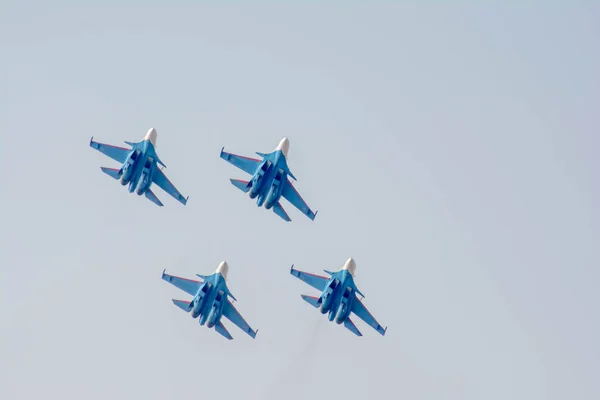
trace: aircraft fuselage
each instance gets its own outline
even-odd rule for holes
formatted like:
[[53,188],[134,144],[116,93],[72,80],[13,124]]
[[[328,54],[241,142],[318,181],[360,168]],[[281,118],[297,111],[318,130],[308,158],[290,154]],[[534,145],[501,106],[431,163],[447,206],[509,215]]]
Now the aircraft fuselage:
[[319,298],[320,310],[322,314],[328,313],[328,319],[331,321],[335,320],[337,324],[343,323],[348,317],[352,308],[352,302],[355,297],[355,284],[352,276],[347,270],[343,270],[334,274],[328,282],[326,287]]
[[152,176],[157,165],[157,159],[155,150],[153,144],[148,140],[144,140],[134,146],[131,152],[122,166],[120,172],[120,181],[123,186],[129,185],[128,190],[131,194],[135,191],[138,195],[146,194],[152,183]]
[[224,286],[224,278],[219,274],[215,274],[214,280],[206,281],[201,285],[197,293],[194,297],[190,305],[191,307],[191,313],[193,318],[199,318],[200,326],[205,324],[211,329],[215,324],[219,322],[223,312],[224,305],[227,300],[227,290]]
[[280,150],[276,150],[270,158],[265,158],[253,176],[250,181],[251,186],[249,192],[250,199],[257,198],[257,206],[261,207],[264,205],[266,209],[271,209],[281,198],[283,187],[283,183],[287,179],[285,155]]

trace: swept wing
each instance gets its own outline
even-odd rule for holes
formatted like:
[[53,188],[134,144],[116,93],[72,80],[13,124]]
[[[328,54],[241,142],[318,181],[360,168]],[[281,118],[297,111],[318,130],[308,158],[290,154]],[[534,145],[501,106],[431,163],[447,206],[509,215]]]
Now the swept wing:
[[352,303],[352,310],[350,310],[366,323],[382,335],[385,335],[387,328],[383,328],[376,320],[360,300],[355,295],[355,299]]
[[152,176],[153,182],[167,193],[180,202],[185,206],[187,202],[187,198],[183,196],[166,176],[162,170],[156,167]]
[[106,155],[116,161],[122,164],[124,163],[127,157],[132,150],[122,147],[105,144],[93,141],[93,136],[90,141],[90,147],[95,149]]
[[223,312],[223,316],[224,316],[237,326],[243,331],[253,338],[255,338],[257,331],[254,331],[245,320],[229,299],[224,305]]
[[257,159],[238,155],[226,152],[223,151],[224,147],[220,152],[220,157],[235,166],[249,174],[253,176],[262,161]]
[[312,211],[289,180],[289,179],[285,181],[283,188],[282,196],[305,215],[312,220],[316,217],[316,213]]
[[301,271],[294,269],[292,264],[290,272],[292,275],[303,281],[318,290],[322,292],[325,288],[329,279],[329,278]]
[[199,288],[202,282],[194,280],[174,276],[166,274],[163,270],[162,279],[172,284],[178,288],[184,291],[193,296],[197,294]]

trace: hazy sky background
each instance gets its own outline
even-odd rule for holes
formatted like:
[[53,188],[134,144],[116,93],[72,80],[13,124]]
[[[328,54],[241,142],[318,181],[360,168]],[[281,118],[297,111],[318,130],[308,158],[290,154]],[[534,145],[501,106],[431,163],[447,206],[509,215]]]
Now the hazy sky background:
[[[591,1],[487,2],[331,2],[238,4],[154,2],[149,6],[4,1],[0,2],[0,205],[0,399],[127,399],[218,398],[227,399],[396,399],[551,400],[600,398],[600,293],[599,131],[600,121],[600,3]],[[256,205],[227,180],[247,175],[219,158],[220,148],[245,155],[272,150],[284,135],[290,138],[289,166],[298,179],[296,187],[318,215],[313,223],[285,201],[291,224]],[[316,291],[289,275],[290,264],[309,272],[340,268],[350,255],[357,260],[357,282],[371,311],[388,330],[384,338],[360,321],[361,339],[331,322],[299,298]],[[99,170],[117,164],[89,147],[89,139],[119,145],[125,140],[139,140],[151,126],[158,130],[158,151],[168,176],[189,200],[186,208],[156,188],[165,208],[130,193]],[[161,270],[184,277],[212,273],[222,259],[230,263],[229,284],[242,314],[259,332],[255,341],[226,321],[234,340],[230,342],[173,306],[171,298],[186,299],[190,296],[161,280]]]

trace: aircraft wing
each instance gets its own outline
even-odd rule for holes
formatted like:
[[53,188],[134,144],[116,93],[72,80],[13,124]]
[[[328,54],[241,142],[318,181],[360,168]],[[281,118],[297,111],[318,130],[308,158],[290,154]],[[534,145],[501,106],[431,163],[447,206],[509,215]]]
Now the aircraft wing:
[[93,136],[90,141],[90,147],[95,149],[106,155],[119,163],[123,164],[127,158],[127,157],[132,150],[125,148],[101,143],[93,141]]
[[329,279],[329,278],[301,271],[294,269],[292,264],[290,272],[292,275],[303,281],[318,290],[322,292],[325,288]]
[[249,174],[253,176],[262,161],[260,160],[248,157],[237,155],[223,151],[224,147],[221,151],[220,157],[225,160]]
[[157,167],[154,171],[153,176],[153,182],[167,193],[180,202],[186,206],[187,200],[176,188],[166,176],[162,170]]
[[253,338],[255,338],[257,331],[252,330],[252,329],[244,319],[239,312],[233,305],[228,298],[224,306],[223,311],[223,315],[243,331]]
[[375,319],[372,315],[360,300],[356,296],[352,304],[352,312],[382,335],[385,335],[387,328],[384,329]]
[[284,184],[282,194],[282,196],[309,218],[313,221],[317,214],[313,212],[302,198],[298,192],[291,183],[288,178]]
[[202,282],[194,280],[178,277],[166,274],[163,270],[162,279],[172,284],[178,288],[184,291],[193,296],[195,296]]

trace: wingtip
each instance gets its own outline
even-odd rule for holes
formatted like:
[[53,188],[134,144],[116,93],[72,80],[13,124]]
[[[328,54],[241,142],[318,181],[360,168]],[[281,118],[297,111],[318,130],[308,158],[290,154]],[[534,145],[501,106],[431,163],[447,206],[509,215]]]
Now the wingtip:
[[164,278],[166,269],[167,268],[163,269],[162,273],[161,278]]

